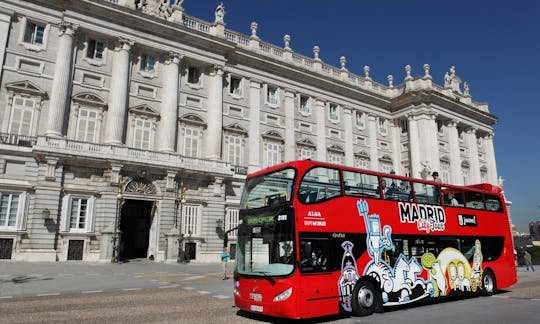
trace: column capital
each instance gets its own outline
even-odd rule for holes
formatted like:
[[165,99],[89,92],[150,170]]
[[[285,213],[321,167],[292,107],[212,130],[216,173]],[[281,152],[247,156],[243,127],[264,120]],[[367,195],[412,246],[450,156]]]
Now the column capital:
[[472,135],[476,135],[476,134],[478,130],[478,129],[474,127],[470,127],[466,129],[466,133]]
[[347,114],[351,115],[353,110],[353,109],[349,107],[345,107],[345,106],[341,109],[343,109],[343,113],[346,114]]
[[180,62],[184,57],[185,56],[181,54],[176,52],[171,51],[167,53],[164,63],[168,65],[171,64],[179,64]]
[[449,127],[457,128],[458,122],[458,121],[451,119],[452,120],[448,120],[446,123],[446,126]]
[[131,40],[126,38],[120,37],[116,40],[115,46],[115,50],[124,50],[129,51],[134,44],[134,41]]
[[210,73],[210,75],[214,76],[216,75],[220,75],[220,76],[224,74],[224,66],[219,64],[214,64]]
[[262,81],[257,79],[252,79],[248,80],[250,81],[250,88],[255,88],[260,89],[261,87]]
[[78,28],[79,26],[69,22],[63,20],[59,23],[58,27],[60,32],[59,31],[59,36],[67,35],[69,36],[73,36]]
[[294,97],[296,95],[296,91],[293,91],[295,90],[288,88],[286,88],[284,89],[285,97]]

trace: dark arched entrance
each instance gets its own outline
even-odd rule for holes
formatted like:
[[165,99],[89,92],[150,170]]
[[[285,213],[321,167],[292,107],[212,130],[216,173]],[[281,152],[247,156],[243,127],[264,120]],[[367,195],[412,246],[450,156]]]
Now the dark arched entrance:
[[126,199],[122,207],[120,229],[122,233],[121,235],[119,256],[121,260],[125,260],[137,258],[146,258],[147,256],[149,244],[149,236],[152,216],[151,218],[153,202],[151,201],[137,200]]

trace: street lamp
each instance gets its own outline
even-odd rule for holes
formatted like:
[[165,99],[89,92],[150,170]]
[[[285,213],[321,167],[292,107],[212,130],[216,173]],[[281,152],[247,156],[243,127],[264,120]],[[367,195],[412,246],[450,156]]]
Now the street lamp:
[[183,235],[182,230],[183,209],[183,205],[186,201],[186,190],[185,185],[181,181],[179,195],[176,200],[177,204],[177,208],[179,208],[179,216],[177,212],[177,218],[175,221],[175,225],[178,230],[179,235],[178,238],[178,257],[177,262],[182,263],[186,262],[185,252],[182,248]]
[[114,227],[114,231],[112,239],[113,247],[111,263],[117,263],[119,260],[119,238],[120,218],[122,201],[123,197],[122,190],[122,179],[119,179],[118,183],[117,194],[116,196],[117,202],[115,218]]

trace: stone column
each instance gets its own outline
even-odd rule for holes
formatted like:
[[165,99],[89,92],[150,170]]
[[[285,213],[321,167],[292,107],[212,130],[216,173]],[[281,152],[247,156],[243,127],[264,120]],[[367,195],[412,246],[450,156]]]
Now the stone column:
[[457,185],[463,185],[463,178],[461,174],[461,159],[459,145],[459,136],[457,126],[457,122],[453,120],[447,123],[448,136],[450,156],[450,183]]
[[392,151],[393,168],[396,174],[403,175],[401,168],[401,139],[400,141],[401,133],[401,129],[399,125],[397,120],[390,120],[390,135],[391,139]]
[[469,150],[470,164],[470,178],[471,184],[475,184],[480,182],[480,167],[478,153],[478,149],[476,131],[478,131],[474,128],[470,128],[472,129],[467,130],[468,146]]
[[105,138],[104,143],[109,144],[119,145],[123,143],[124,128],[127,111],[129,86],[130,56],[129,52],[134,42],[124,39],[119,39],[115,48],[112,69],[111,83],[109,97],[109,107],[105,124]]
[[259,170],[261,165],[260,162],[260,149],[261,145],[260,126],[261,85],[260,81],[256,80],[251,80],[250,82],[249,101],[250,117],[249,126],[249,158],[248,172],[253,172]]
[[181,58],[179,54],[170,52],[165,62],[164,67],[164,73],[163,90],[161,112],[160,127],[158,131],[158,146],[160,151],[165,152],[175,152],[175,146],[176,130],[178,115],[178,105],[179,83],[179,66]]
[[295,93],[291,90],[285,90],[285,146],[285,161],[290,161],[295,159],[295,97]]
[[420,174],[422,170],[420,161],[421,161],[419,145],[419,138],[418,123],[415,116],[411,115],[408,115],[409,131],[409,141],[410,161],[410,165],[411,177],[420,178]]
[[74,35],[76,28],[71,24],[62,22],[59,27],[59,36],[53,82],[49,106],[47,126],[45,133],[46,136],[62,137],[64,118],[68,116],[67,111],[72,78],[73,54]]
[[498,180],[496,162],[494,148],[493,137],[493,133],[489,133],[484,139],[484,143],[486,152],[486,158],[488,170],[488,179],[489,183],[494,184],[498,184]]
[[354,166],[354,158],[353,135],[353,127],[352,110],[349,108],[344,108],[344,124],[345,146],[345,165],[350,166]]
[[377,129],[377,119],[375,115],[369,114],[367,115],[368,124],[369,140],[368,138],[370,148],[369,152],[370,156],[370,168],[375,171],[379,171],[379,159],[378,152]]
[[[4,12],[0,13],[0,62],[1,65],[4,61],[5,54],[7,46],[7,42],[10,28],[11,24],[11,17],[13,16],[13,12],[9,11],[9,15],[8,12]],[[2,79],[3,69],[4,68],[0,68],[0,80]]]
[[[424,113],[416,117],[418,124],[418,134],[420,158],[420,162],[427,163],[431,167],[431,171],[440,171],[440,163],[437,133],[436,115],[432,113]],[[428,180],[432,180],[430,176]]]
[[210,74],[208,102],[208,125],[206,141],[207,139],[207,145],[206,158],[213,160],[219,160],[221,157],[221,147],[223,127],[223,67],[216,64]]
[[326,141],[326,125],[325,102],[321,100],[317,99],[316,102],[315,112],[316,118],[316,130],[317,138],[316,149],[317,149],[316,156],[317,161],[327,162]]

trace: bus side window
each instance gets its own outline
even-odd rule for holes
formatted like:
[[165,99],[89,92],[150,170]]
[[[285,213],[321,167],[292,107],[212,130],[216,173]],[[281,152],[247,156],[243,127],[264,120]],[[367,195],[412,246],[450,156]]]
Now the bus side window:
[[502,212],[502,205],[500,200],[499,197],[492,195],[485,195],[486,205],[487,210],[489,211]]
[[483,200],[483,196],[481,193],[465,191],[466,206],[467,208],[478,209],[485,209],[484,201]]

